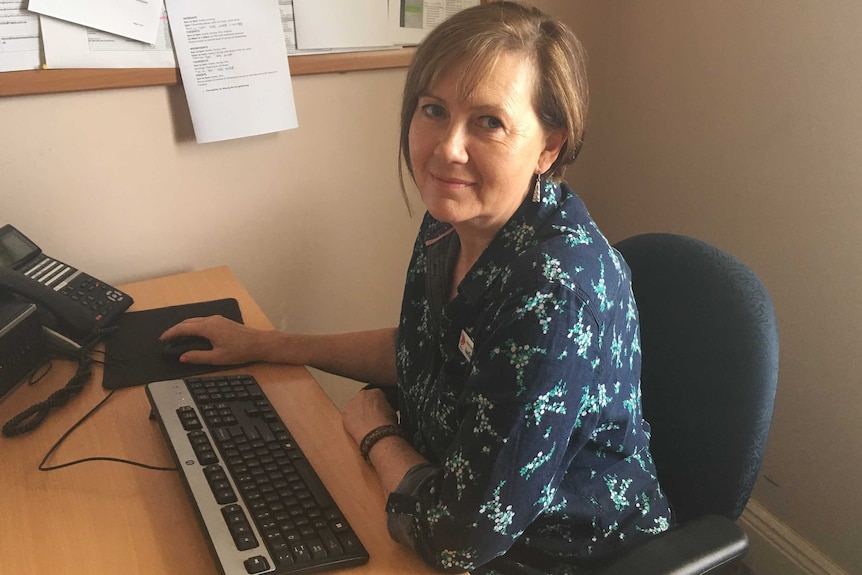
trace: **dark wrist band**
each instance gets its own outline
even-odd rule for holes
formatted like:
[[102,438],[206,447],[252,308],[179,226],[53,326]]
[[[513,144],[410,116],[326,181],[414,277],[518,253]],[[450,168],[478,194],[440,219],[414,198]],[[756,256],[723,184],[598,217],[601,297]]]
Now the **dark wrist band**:
[[370,450],[377,442],[386,437],[395,435],[400,437],[402,434],[400,427],[397,425],[391,424],[378,427],[370,431],[364,436],[359,445],[360,453],[365,461],[370,463],[369,454]]

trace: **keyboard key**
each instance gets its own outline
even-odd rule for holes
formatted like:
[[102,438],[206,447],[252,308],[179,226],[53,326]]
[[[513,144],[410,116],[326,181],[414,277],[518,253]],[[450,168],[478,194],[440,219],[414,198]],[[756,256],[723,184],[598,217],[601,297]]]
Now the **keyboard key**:
[[323,544],[321,540],[311,540],[307,542],[308,549],[310,550],[313,559],[323,559],[328,556],[327,551]]
[[204,431],[200,430],[188,432],[188,438],[198,460],[201,465],[210,465],[219,461],[213,449],[208,437]]
[[176,412],[184,429],[187,431],[198,430],[202,428],[202,426],[193,407],[189,406],[184,406],[177,409]]
[[343,554],[343,550],[338,540],[333,533],[333,532],[328,529],[321,529],[319,534],[323,543],[331,556],[338,556]]
[[292,551],[294,556],[298,562],[305,562],[311,560],[311,556],[308,549],[304,543],[297,543],[292,546]]
[[259,555],[247,559],[244,563],[247,573],[251,575],[269,570],[270,568],[269,563],[265,557]]
[[236,535],[234,538],[235,543],[238,550],[243,551],[255,548],[259,546],[257,539],[251,533],[246,535]]
[[361,548],[361,544],[353,533],[349,532],[338,534],[338,538],[344,551],[347,553],[353,553]]
[[222,504],[235,503],[237,499],[236,495],[231,485],[228,480],[227,476],[220,465],[211,465],[204,468],[204,474],[209,484],[217,503]]
[[286,548],[273,553],[273,557],[275,564],[279,567],[283,567],[288,566],[294,564],[293,557],[288,549]]

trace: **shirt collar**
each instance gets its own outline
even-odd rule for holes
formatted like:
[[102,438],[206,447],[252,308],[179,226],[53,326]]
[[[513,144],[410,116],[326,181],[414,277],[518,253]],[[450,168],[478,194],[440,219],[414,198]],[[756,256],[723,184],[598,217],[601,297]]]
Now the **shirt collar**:
[[[508,265],[515,257],[529,248],[537,244],[537,232],[542,229],[549,217],[556,213],[564,198],[566,185],[545,180],[540,202],[533,202],[531,193],[496,235],[458,287],[459,295],[474,304],[500,277],[509,272]],[[434,219],[430,214],[426,214],[427,221],[422,238],[426,248],[446,237],[455,230],[450,224]]]

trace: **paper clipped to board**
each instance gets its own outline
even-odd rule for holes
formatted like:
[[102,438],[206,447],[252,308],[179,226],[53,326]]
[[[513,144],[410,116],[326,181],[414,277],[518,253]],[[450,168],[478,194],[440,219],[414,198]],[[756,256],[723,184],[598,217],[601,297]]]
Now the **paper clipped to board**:
[[293,0],[293,7],[296,17],[296,35],[298,48],[302,50],[314,49],[387,47],[392,45],[388,17],[388,0]]
[[448,17],[466,8],[480,4],[480,0],[393,0],[388,3],[389,18],[392,28],[391,41],[395,44],[408,45],[417,44],[423,40],[431,30]]
[[296,128],[298,124],[280,15],[278,0],[260,0],[253,2],[237,2],[233,0],[167,0],[166,4],[177,57],[197,141],[205,143],[275,132]]
[[26,3],[15,0],[0,0],[0,72],[35,69],[40,67],[39,19],[37,15],[25,10]]
[[28,9],[33,12],[78,24],[151,44],[155,43],[158,35],[162,4],[160,0],[77,0],[73,2],[66,0],[29,0]]
[[163,7],[156,42],[151,45],[65,21],[44,16],[40,17],[45,62],[48,68],[56,69],[83,68],[176,68],[177,64],[173,50],[166,12]]

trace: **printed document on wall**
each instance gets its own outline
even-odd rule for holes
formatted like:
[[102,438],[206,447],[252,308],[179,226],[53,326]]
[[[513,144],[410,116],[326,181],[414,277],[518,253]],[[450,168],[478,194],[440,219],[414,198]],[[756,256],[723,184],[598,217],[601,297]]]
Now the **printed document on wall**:
[[428,32],[450,16],[462,10],[479,4],[481,0],[389,0],[389,20],[392,30],[392,39],[393,43],[406,45],[417,44],[422,41]]
[[68,0],[29,0],[28,9],[33,12],[67,21],[152,44],[156,42],[162,8],[162,0],[77,0],[73,2]]
[[173,50],[166,12],[163,8],[158,34],[155,44],[150,44],[130,39],[65,21],[44,16],[40,17],[45,61],[49,68],[176,68],[177,64]]
[[275,132],[298,127],[278,0],[258,0],[254,2],[238,2],[234,0],[166,0],[175,49],[197,141],[203,143]]
[[0,0],[0,72],[34,69],[38,69],[41,65],[40,54],[40,43],[39,20],[37,15],[26,10],[27,0]]
[[297,42],[299,50],[307,50],[337,48],[354,48],[387,47],[391,45],[388,23],[388,7],[387,0],[293,0]]

